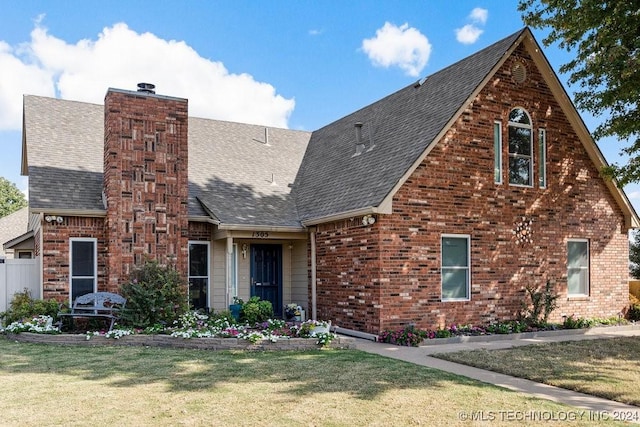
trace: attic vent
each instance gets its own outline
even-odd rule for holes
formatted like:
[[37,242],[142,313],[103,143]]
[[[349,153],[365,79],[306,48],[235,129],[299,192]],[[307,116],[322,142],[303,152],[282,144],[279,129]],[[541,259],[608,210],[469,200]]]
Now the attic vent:
[[137,91],[140,92],[146,93],[155,94],[155,85],[150,83],[138,83],[137,86],[138,87]]
[[428,77],[425,76],[419,80],[414,84],[414,88],[418,88],[423,85],[426,81]]
[[362,131],[363,123],[357,121],[354,125],[355,129],[356,137],[355,139],[356,149],[354,156],[358,156],[363,153],[365,148],[365,144],[362,137]]
[[520,62],[516,62],[512,67],[512,77],[515,83],[521,84],[525,82],[527,77],[527,72],[526,68],[524,64]]

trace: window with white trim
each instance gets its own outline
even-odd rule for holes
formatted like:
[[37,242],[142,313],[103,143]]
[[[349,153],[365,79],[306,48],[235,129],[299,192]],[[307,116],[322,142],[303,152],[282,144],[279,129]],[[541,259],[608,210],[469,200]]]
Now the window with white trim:
[[539,188],[546,188],[547,184],[546,179],[547,179],[546,174],[546,129],[539,129],[538,134],[538,140],[539,162],[538,170]]
[[568,296],[584,296],[589,295],[589,278],[590,274],[589,269],[589,241],[585,239],[570,239],[567,243],[567,263],[568,269],[567,274]]
[[494,122],[494,181],[497,185],[502,183],[502,124],[499,122]]
[[93,238],[70,238],[70,262],[69,266],[70,272],[70,304],[79,296],[97,291],[97,239]]
[[189,242],[189,269],[188,273],[189,291],[189,303],[192,309],[208,309],[209,305],[208,301],[209,289],[209,242],[195,241]]
[[470,266],[470,236],[466,235],[442,235],[441,240],[441,275],[442,301],[462,301],[470,299],[470,279],[471,275]]
[[509,115],[508,131],[509,145],[509,185],[529,186],[533,186],[533,161],[532,126],[529,114],[523,108],[514,108]]

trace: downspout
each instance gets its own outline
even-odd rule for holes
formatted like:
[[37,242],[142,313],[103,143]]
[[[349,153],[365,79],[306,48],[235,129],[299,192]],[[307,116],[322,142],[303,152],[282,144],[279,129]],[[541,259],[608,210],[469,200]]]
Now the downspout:
[[232,266],[233,244],[233,237],[226,237],[226,252],[225,256],[226,266],[225,292],[226,304],[228,307],[231,303],[231,299],[230,290],[232,279]]
[[43,227],[44,219],[44,213],[41,212],[39,215],[39,224],[40,228],[39,239],[39,258],[38,262],[39,266],[39,270],[38,275],[39,273],[40,291],[40,296],[44,301],[45,297],[44,295],[43,270],[44,267],[43,262],[43,241],[44,241],[43,237],[44,231]]
[[315,231],[310,231],[311,255],[311,299],[312,311],[311,309],[312,320],[317,320],[317,299],[316,292],[317,294],[316,283],[317,279],[316,270],[316,248]]

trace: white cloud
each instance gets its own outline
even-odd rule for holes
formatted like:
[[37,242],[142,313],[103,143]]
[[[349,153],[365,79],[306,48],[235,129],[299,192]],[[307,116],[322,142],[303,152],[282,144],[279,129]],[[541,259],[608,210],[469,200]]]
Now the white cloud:
[[431,45],[428,39],[416,29],[410,26],[406,23],[399,27],[387,22],[382,27],[376,31],[376,36],[370,39],[363,40],[362,44],[362,48],[374,65],[387,68],[392,66],[396,66],[403,70],[406,74],[414,77],[418,76],[427,63],[431,52]]
[[458,42],[465,44],[471,44],[475,43],[483,31],[477,27],[471,24],[468,24],[463,27],[456,30],[456,38]]
[[474,8],[471,12],[469,16],[469,18],[472,22],[484,25],[486,22],[488,18],[488,11],[487,9],[479,8]]
[[256,81],[250,74],[231,74],[222,63],[204,58],[183,41],[164,40],[150,33],[137,33],[122,23],[104,29],[95,40],[84,39],[72,45],[48,33],[46,29],[37,24],[31,34],[31,41],[15,49],[0,40],[0,129],[19,129],[21,125],[22,94],[53,96],[57,94],[62,98],[102,104],[108,87],[135,90],[138,82],[154,82],[158,94],[189,98],[189,115],[201,117],[285,127],[296,102],[278,95],[271,84]]
[[325,31],[321,29],[312,29],[308,31],[308,34],[312,36],[316,36],[320,35]]
[[484,25],[488,18],[488,9],[478,8],[473,9],[467,18],[473,24],[468,24],[455,30],[457,41],[464,44],[471,44],[475,43],[484,31],[477,25]]

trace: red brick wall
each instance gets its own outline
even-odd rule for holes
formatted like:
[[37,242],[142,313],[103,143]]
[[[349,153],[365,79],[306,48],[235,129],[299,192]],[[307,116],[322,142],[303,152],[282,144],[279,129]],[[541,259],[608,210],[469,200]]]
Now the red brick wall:
[[361,224],[361,217],[334,223],[322,224],[317,227],[316,239],[317,307],[317,318],[323,320],[332,320],[335,325],[365,331],[377,331],[381,324],[380,297],[381,290],[388,280],[382,277],[380,258],[380,232],[378,227]]
[[41,230],[44,246],[42,253],[43,271],[43,295],[45,299],[54,298],[61,302],[68,302],[69,298],[70,262],[70,238],[97,238],[97,258],[98,290],[117,292],[117,288],[107,286],[106,275],[106,256],[104,232],[104,220],[100,218],[78,217],[63,217],[63,223],[52,222],[52,223],[43,222]]
[[[560,321],[563,314],[592,318],[614,316],[627,305],[628,243],[623,216],[545,82],[526,52],[519,48],[480,93],[393,198],[393,215],[380,215],[374,227],[363,227],[359,222],[327,224],[318,228],[318,318],[332,318],[340,326],[371,332],[413,323],[426,329],[456,323],[486,324],[492,321],[513,319],[521,308],[527,284],[543,286],[547,280],[552,281],[560,298],[551,320]],[[441,302],[440,241],[442,233],[471,235],[471,300],[463,302]],[[513,107],[524,107],[532,117],[534,141],[534,185],[532,189],[508,185],[508,114]],[[584,238],[590,241],[590,297],[570,300],[567,295],[567,238]],[[496,119],[503,123],[503,184],[494,184],[493,123]],[[547,130],[547,189],[539,188],[537,134],[539,127]],[[512,232],[523,217],[531,220],[531,243],[518,243]],[[517,58],[527,65],[528,80],[521,84],[514,83],[510,74],[511,65]],[[369,255],[373,258],[363,263]]]
[[189,240],[207,241],[211,240],[212,229],[212,225],[208,223],[202,222],[190,222],[189,225],[189,233],[188,231]]
[[186,100],[133,92],[109,91],[105,99],[105,122],[104,185],[107,203],[107,218],[105,222],[107,243],[107,260],[110,286],[116,286],[128,277],[133,266],[142,265],[146,259],[154,259],[163,264],[172,264],[186,275],[188,251],[188,221],[187,210],[188,188],[188,144],[187,137],[188,109]]

